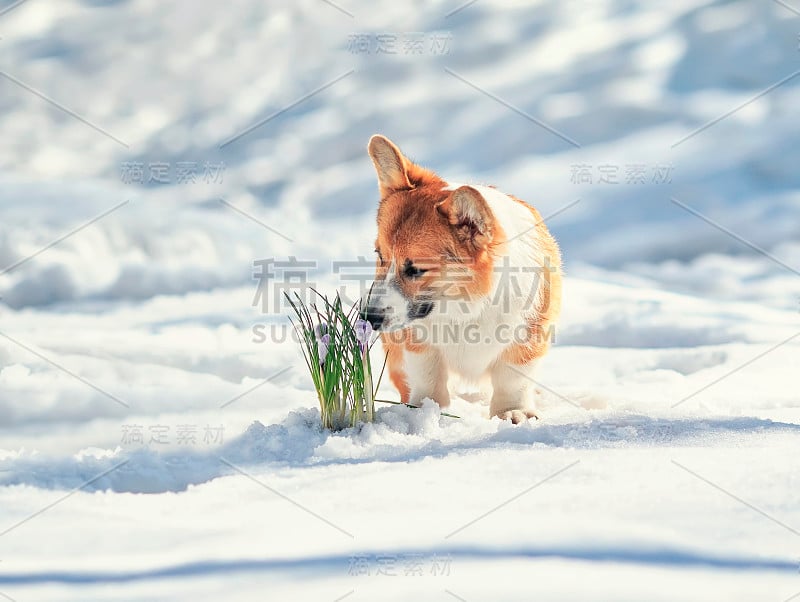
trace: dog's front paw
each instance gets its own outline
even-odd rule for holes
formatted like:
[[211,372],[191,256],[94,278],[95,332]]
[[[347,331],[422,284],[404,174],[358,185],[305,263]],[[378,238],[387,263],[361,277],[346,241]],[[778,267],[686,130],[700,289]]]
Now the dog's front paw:
[[538,420],[539,418],[535,411],[529,410],[513,409],[515,410],[507,410],[496,414],[501,420],[510,420],[514,424],[519,424],[530,419]]

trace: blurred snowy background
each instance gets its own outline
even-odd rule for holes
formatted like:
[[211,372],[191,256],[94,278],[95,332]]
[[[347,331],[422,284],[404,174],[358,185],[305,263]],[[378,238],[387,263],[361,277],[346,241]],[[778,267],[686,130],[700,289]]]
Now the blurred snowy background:
[[[298,599],[375,599],[370,587],[387,599],[496,599],[500,582],[525,599],[698,599],[784,600],[800,591],[797,573],[800,400],[795,383],[800,341],[800,2],[679,0],[669,3],[622,1],[327,2],[323,0],[205,3],[146,0],[26,0],[0,3],[0,507],[0,596],[12,599],[248,599],[266,590]],[[413,159],[453,181],[490,183],[537,206],[562,246],[569,278],[557,345],[543,370],[543,422],[516,428],[483,419],[484,408],[456,400],[462,422],[391,407],[374,428],[329,438],[310,427],[315,401],[294,344],[257,341],[253,326],[272,319],[254,306],[253,260],[275,257],[318,261],[320,286],[335,286],[331,262],[372,256],[377,191],[365,144],[374,132],[389,136]],[[450,554],[454,569],[448,581],[354,577],[350,562],[359,549]],[[441,536],[579,459],[577,467],[462,535],[474,557]],[[352,541],[252,481],[249,475],[351,527]],[[70,500],[28,518],[80,486]],[[353,490],[366,508],[353,509]]]

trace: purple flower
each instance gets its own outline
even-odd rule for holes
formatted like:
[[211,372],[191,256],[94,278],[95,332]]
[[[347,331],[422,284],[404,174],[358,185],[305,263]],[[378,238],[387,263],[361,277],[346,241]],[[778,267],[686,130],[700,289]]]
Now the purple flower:
[[319,359],[320,366],[323,366],[329,350],[330,338],[330,334],[325,334],[320,337],[317,340]]
[[315,325],[314,329],[315,339],[319,340],[328,333],[328,325],[324,322],[320,322],[319,324]]
[[362,319],[357,319],[354,326],[355,335],[362,353],[364,353],[370,341],[373,331],[371,323]]

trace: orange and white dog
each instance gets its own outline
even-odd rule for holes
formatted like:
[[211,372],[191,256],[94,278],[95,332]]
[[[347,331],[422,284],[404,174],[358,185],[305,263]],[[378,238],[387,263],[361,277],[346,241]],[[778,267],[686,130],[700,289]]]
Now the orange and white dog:
[[539,359],[547,352],[561,303],[561,265],[559,248],[536,210],[520,200],[487,186],[452,184],[406,158],[392,142],[378,134],[369,141],[368,151],[376,169],[381,199],[378,210],[377,263],[375,280],[361,314],[380,334],[386,352],[390,378],[399,391],[404,404],[430,398],[444,408],[450,401],[448,381],[452,373],[474,383],[491,382],[490,414],[517,423],[536,416],[533,374]]

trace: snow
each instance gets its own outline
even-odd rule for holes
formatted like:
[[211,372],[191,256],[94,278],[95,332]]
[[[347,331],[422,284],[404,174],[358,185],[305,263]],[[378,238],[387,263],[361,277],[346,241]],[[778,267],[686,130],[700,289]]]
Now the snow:
[[[800,350],[800,253],[798,15],[780,2],[685,0],[662,5],[620,0],[457,3],[260,2],[240,0],[217,6],[152,1],[29,0],[0,15],[4,62],[0,70],[0,212],[0,599],[18,600],[482,599],[607,600],[788,600],[800,594],[800,397],[793,382]],[[295,343],[259,338],[253,328],[286,334],[284,317],[257,307],[253,261],[269,258],[314,260],[309,279],[328,292],[342,285],[333,263],[371,257],[377,184],[364,147],[371,134],[384,133],[412,157],[449,180],[491,184],[537,205],[563,248],[567,272],[563,317],[538,378],[541,421],[516,426],[487,417],[487,406],[456,397],[447,417],[429,402],[421,410],[383,404],[376,423],[332,434],[320,430],[313,391]],[[423,55],[355,53],[347,49],[354,33],[426,34]],[[178,163],[197,165],[195,183],[178,182]],[[147,181],[158,164],[169,165],[168,182]],[[627,181],[628,168],[644,165],[645,182]],[[446,38],[447,53],[430,50],[435,35]],[[146,171],[142,183],[128,177],[134,162]],[[584,166],[592,180],[576,182],[577,166]],[[380,396],[398,399],[387,384]]]

